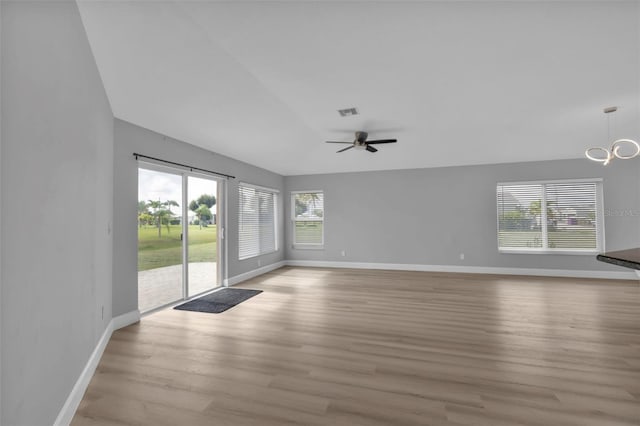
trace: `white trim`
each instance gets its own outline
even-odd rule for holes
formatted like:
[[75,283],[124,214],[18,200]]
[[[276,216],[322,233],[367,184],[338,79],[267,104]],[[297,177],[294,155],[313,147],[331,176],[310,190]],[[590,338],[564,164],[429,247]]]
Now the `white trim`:
[[634,272],[612,271],[565,270],[559,269],[517,268],[444,265],[399,264],[356,262],[322,261],[289,260],[285,262],[287,266],[317,267],[338,268],[393,270],[436,272],[467,273],[480,274],[513,275],[585,278],[631,280],[638,280]]
[[323,190],[303,190],[299,191],[290,191],[291,194],[296,194],[313,193],[322,193],[325,191]]
[[113,320],[110,321],[97,344],[89,359],[57,417],[53,426],[62,426],[70,424],[89,384],[113,331]]
[[279,217],[280,212],[278,207],[280,203],[280,194],[276,193],[273,197],[274,197],[274,227],[275,249],[276,253],[281,247],[279,243],[279,228],[278,223],[280,222]]
[[603,181],[601,178],[600,181],[596,183],[596,243],[602,253],[607,251],[605,246],[606,242],[605,234],[604,193],[604,186]]
[[232,286],[242,282],[266,273],[282,267],[286,265],[286,261],[280,261],[240,274],[229,278],[224,282],[224,286]]
[[576,250],[555,249],[533,248],[528,249],[526,248],[499,248],[498,251],[501,254],[544,254],[567,255],[579,255],[594,256],[603,251],[592,249],[584,250],[574,249]]
[[142,168],[142,169],[165,173],[182,176],[186,170],[180,168],[168,166],[167,164],[155,162],[152,160],[140,159],[139,157],[136,161],[138,162],[138,169]]
[[226,218],[226,192],[227,180],[221,180],[217,182],[216,218],[217,234],[216,242],[217,258],[218,266],[215,279],[216,281],[216,286],[222,286],[222,282],[224,278],[226,269]]
[[113,320],[110,321],[97,344],[89,359],[57,417],[53,426],[65,426],[70,424],[89,384],[113,331]]
[[228,242],[228,204],[229,185],[224,181],[224,195],[222,207],[224,211],[223,218],[222,216],[223,222],[222,235],[224,247],[224,251],[218,255],[222,255],[222,263],[224,266],[224,268],[220,275],[221,282],[219,283],[222,287],[228,278],[229,251]]
[[578,179],[558,179],[548,180],[526,181],[521,181],[497,182],[496,186],[525,185],[551,184],[558,184],[585,183],[593,183],[602,182],[604,178],[582,178]]
[[260,190],[273,193],[275,194],[279,194],[280,192],[278,189],[257,185],[249,183],[243,181],[239,181],[237,185],[242,186]]
[[[279,251],[278,250],[277,248],[274,250],[270,251],[256,254],[246,257],[240,257],[239,256],[238,261],[242,261],[255,258],[257,257],[275,253]],[[277,243],[277,235],[276,237],[276,245]]]
[[136,310],[114,317],[111,321],[114,331],[125,327],[140,321],[141,316],[140,312],[136,308]]
[[116,330],[139,321],[140,317],[140,311],[136,310],[111,319],[93,351],[58,415],[53,426],[65,426],[70,424],[99,363],[102,356],[114,330]]
[[[181,226],[181,243],[182,266],[181,270],[182,276],[182,294],[183,298],[188,294],[189,288],[189,248],[188,246],[190,238],[189,231],[189,217],[188,219],[189,210],[188,203],[189,205],[188,196],[189,177],[187,174],[183,174],[181,184],[182,197]],[[200,226],[201,226],[201,219],[198,218]],[[217,188],[217,180],[216,182],[216,190]],[[216,229],[216,236],[217,234],[217,227]],[[160,218],[158,218],[160,223]]]
[[324,245],[322,244],[293,244],[291,249],[300,250],[324,250]]

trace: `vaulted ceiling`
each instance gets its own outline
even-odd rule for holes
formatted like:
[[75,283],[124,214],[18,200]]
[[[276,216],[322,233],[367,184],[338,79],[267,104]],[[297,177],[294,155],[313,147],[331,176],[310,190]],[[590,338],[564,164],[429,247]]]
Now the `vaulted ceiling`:
[[[115,116],[172,137],[285,175],[581,158],[586,147],[607,144],[607,120],[602,108],[616,104],[614,136],[639,137],[640,15],[638,2],[424,1],[409,2],[179,1],[80,1],[82,17]],[[398,144],[380,146],[378,154],[352,150],[336,155],[337,145],[324,144],[323,140],[352,140],[354,130],[367,130],[372,138],[399,138]],[[360,115],[340,118],[337,109],[357,106]]]

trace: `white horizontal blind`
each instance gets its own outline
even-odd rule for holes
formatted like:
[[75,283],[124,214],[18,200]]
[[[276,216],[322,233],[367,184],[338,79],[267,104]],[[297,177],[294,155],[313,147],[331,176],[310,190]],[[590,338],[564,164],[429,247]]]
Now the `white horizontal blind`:
[[598,248],[597,213],[597,187],[596,183],[567,184],[558,183],[545,185],[546,195],[548,232],[549,236],[549,248],[556,249],[589,249],[595,252]]
[[260,249],[260,254],[276,251],[275,215],[275,193],[260,191],[257,194],[258,201],[259,223]]
[[316,191],[314,192],[301,192],[292,194],[292,214],[294,225],[294,245],[322,246],[323,242],[323,237],[324,231],[323,227],[324,219],[324,199],[323,192]]
[[498,186],[497,190],[498,206],[498,220],[499,228],[498,235],[500,248],[543,248],[542,218],[538,212],[542,198],[542,185],[510,185],[508,186]]
[[239,259],[241,260],[275,251],[277,250],[276,227],[276,192],[241,184],[239,186]]
[[560,181],[540,184],[498,184],[497,189],[498,229],[498,244],[500,250],[557,252],[561,251],[576,252],[594,252],[599,250],[601,238],[599,200],[601,188],[599,182],[565,182]]

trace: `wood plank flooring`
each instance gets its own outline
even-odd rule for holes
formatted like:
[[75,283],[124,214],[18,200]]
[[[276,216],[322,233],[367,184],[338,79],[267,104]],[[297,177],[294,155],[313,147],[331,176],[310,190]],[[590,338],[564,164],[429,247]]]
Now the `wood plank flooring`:
[[309,425],[560,426],[565,425],[588,426],[640,425],[640,286],[635,282],[432,273],[285,267],[237,286],[265,290],[261,294],[224,313],[216,315],[168,309],[146,317],[140,323],[115,332],[71,425]]

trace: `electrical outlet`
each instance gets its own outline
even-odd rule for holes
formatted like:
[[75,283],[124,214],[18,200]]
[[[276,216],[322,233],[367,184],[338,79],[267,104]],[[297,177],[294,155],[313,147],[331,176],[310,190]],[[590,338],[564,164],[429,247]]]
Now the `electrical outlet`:
[[464,260],[465,259],[465,255],[464,253],[460,253],[460,260]]
[[259,268],[261,265],[261,260],[259,260],[257,262]]
[[341,256],[344,257],[346,256],[346,250],[343,249],[341,252]]

